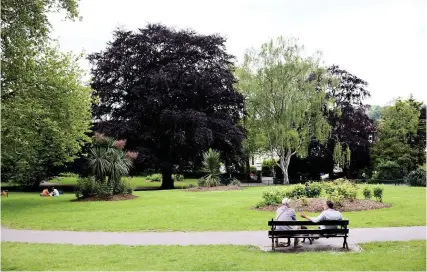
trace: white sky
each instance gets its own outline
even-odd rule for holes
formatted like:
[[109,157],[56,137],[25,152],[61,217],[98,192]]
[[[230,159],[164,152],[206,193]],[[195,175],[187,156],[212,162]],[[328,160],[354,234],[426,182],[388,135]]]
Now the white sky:
[[[144,27],[148,23],[161,23],[179,28],[191,28],[203,34],[218,33],[227,37],[227,50],[240,60],[246,49],[253,46],[257,47],[270,39],[281,35],[297,37],[310,53],[320,49],[326,65],[336,64],[368,82],[372,98],[365,102],[383,105],[400,96],[405,97],[412,93],[417,98],[427,102],[427,95],[425,81],[427,79],[425,66],[427,62],[427,0],[402,0],[398,1],[386,0],[288,0],[219,0],[213,1],[185,0],[80,0],[80,14],[83,18],[81,22],[64,21],[61,14],[52,15],[51,20],[54,29],[52,37],[59,39],[62,50],[69,51],[90,53],[103,50],[112,37],[112,31],[119,25],[131,30]],[[81,66],[87,70],[90,65],[85,61]]]

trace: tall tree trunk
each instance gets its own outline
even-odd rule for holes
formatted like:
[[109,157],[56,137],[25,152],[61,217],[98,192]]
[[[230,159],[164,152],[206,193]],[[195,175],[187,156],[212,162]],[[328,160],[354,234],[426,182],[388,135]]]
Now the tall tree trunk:
[[290,161],[290,159],[292,155],[289,150],[285,155],[280,156],[279,164],[281,169],[283,173],[283,184],[289,184],[288,168]]
[[162,175],[162,184],[160,188],[163,189],[174,189],[174,183],[172,178],[173,166],[171,163],[163,163],[161,167]]

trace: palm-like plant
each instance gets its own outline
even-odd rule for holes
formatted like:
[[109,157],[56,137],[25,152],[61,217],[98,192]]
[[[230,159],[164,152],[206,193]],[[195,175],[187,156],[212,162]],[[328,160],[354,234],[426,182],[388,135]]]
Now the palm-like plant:
[[208,174],[208,175],[202,178],[199,184],[210,187],[218,186],[220,183],[219,177],[220,173],[220,168],[221,164],[220,159],[220,153],[214,150],[210,149],[208,151],[203,154],[203,170],[209,173]]
[[93,141],[93,147],[89,149],[88,164],[94,176],[96,181],[105,186],[106,177],[108,177],[107,181],[110,193],[112,193],[114,188],[118,185],[122,177],[128,175],[129,171],[132,166],[132,160],[136,158],[137,154],[133,152],[125,152],[123,149],[126,143],[123,139],[118,141],[100,134],[95,134]]

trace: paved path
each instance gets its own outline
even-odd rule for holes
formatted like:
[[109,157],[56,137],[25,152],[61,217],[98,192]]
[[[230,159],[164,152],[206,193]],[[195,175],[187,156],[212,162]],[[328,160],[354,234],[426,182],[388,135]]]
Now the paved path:
[[[1,229],[1,241],[18,242],[45,243],[71,244],[78,245],[110,245],[114,244],[129,245],[216,245],[220,244],[237,245],[249,245],[266,246],[270,245],[271,241],[267,236],[267,231],[245,231],[223,232],[90,232],[56,231],[22,230],[8,229],[3,227]],[[349,242],[353,244],[366,242],[381,241],[393,241],[426,240],[426,226],[418,227],[377,228],[355,229],[350,229]],[[342,244],[342,239],[320,239],[315,242],[321,244],[335,245]]]

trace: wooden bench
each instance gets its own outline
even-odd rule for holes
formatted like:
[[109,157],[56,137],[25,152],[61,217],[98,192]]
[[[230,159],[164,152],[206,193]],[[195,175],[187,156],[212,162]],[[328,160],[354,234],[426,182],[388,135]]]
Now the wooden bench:
[[[348,249],[347,239],[349,231],[347,227],[349,223],[349,220],[344,220],[324,221],[316,223],[309,221],[276,221],[273,219],[267,223],[272,228],[268,233],[268,237],[272,239],[272,250],[275,251],[275,245],[274,240],[280,238],[309,238],[310,244],[312,244],[312,239],[327,238],[344,238],[343,247],[344,248]],[[303,229],[281,230],[276,230],[276,226],[317,226],[317,228],[313,229]],[[339,227],[335,229],[319,229],[318,226],[331,226],[332,224]]]

